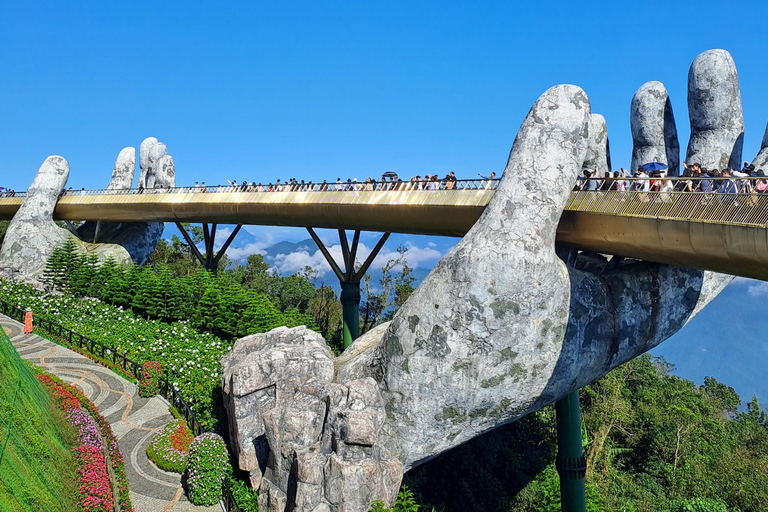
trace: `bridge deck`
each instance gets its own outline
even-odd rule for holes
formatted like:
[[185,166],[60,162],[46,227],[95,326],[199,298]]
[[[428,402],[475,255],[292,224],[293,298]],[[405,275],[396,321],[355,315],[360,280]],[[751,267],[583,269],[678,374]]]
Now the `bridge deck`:
[[[148,221],[173,221],[354,229],[429,235],[463,236],[478,219],[494,192],[494,183],[480,187],[446,190],[419,190],[236,192],[230,191],[200,193],[187,188],[161,193],[124,193],[108,191],[63,196],[55,209],[54,218],[63,220]],[[570,195],[557,232],[558,242],[587,250],[768,280],[768,194],[712,194],[680,192],[578,191]],[[20,206],[23,196],[0,198],[0,219],[10,219]]]

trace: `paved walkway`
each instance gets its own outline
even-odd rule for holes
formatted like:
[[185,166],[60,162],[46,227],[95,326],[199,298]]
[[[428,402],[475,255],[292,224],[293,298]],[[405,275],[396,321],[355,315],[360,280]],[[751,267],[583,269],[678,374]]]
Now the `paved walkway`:
[[211,507],[198,507],[191,504],[184,494],[180,481],[180,475],[160,470],[146,457],[146,448],[151,440],[154,430],[173,419],[164,400],[158,397],[147,399],[139,396],[135,385],[106,368],[75,352],[33,334],[23,335],[22,324],[0,314],[0,323],[21,357],[79,388],[98,408],[101,414],[110,423],[124,458],[131,499],[136,512],[221,512],[219,505]]

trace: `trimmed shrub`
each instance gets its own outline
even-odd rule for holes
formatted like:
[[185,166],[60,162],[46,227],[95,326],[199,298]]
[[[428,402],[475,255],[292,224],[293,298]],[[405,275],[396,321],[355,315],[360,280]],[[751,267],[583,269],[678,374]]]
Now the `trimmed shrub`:
[[219,435],[211,433],[203,433],[192,441],[187,459],[187,482],[189,491],[188,498],[193,504],[198,505],[210,506],[220,501],[222,496],[222,482],[231,469],[229,462],[229,455],[224,441]]
[[194,437],[185,420],[173,420],[158,430],[147,448],[147,456],[161,469],[182,474],[186,469],[187,465],[187,456]]
[[141,397],[152,397],[158,394],[160,390],[160,382],[163,376],[161,363],[157,361],[148,361],[143,364],[138,383],[139,393]]

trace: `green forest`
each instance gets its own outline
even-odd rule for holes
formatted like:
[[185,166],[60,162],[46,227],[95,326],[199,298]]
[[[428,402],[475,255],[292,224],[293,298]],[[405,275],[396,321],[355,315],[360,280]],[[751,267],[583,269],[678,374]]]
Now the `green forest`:
[[[670,374],[673,368],[669,363],[644,355],[619,367],[580,391],[582,414],[582,442],[588,466],[586,481],[588,511],[656,512],[743,512],[768,510],[768,426],[765,413],[755,397],[750,400],[743,411],[739,411],[740,399],[733,389],[708,377],[702,387]],[[473,510],[495,512],[554,512],[560,510],[558,477],[554,465],[556,446],[554,407],[550,406],[518,421],[494,430],[446,453],[408,473],[405,480],[423,505],[446,511]]]
[[[625,364],[581,390],[582,441],[587,462],[587,498],[589,511],[747,512],[768,510],[768,426],[764,409],[754,397],[745,404],[732,388],[709,377],[700,386],[673,375],[673,364],[644,355]],[[162,243],[146,265],[120,267],[109,261],[99,266],[93,257],[78,255],[70,244],[55,251],[44,273],[48,287],[64,292],[63,298],[37,297],[38,303],[54,310],[58,318],[94,337],[107,326],[84,318],[89,315],[123,326],[110,336],[144,337],[145,344],[130,345],[131,355],[138,360],[164,360],[171,376],[181,382],[181,393],[191,394],[193,406],[209,410],[217,392],[216,362],[236,338],[282,325],[307,325],[323,334],[334,351],[340,351],[341,309],[336,292],[328,286],[316,286],[312,268],[292,276],[279,276],[259,255],[251,256],[245,265],[227,265],[214,274],[205,273],[189,255],[187,247],[177,239]],[[560,510],[558,478],[554,465],[556,445],[554,408],[547,407],[518,421],[493,430],[410,471],[404,481],[414,498],[396,510],[414,510],[413,500],[425,511],[495,511],[545,512]],[[386,318],[413,290],[409,267],[401,262],[389,264],[375,282],[367,276],[361,308],[361,323],[365,329]],[[6,284],[0,290],[3,299],[26,293],[30,301],[34,292]],[[183,371],[193,360],[209,365],[195,374]],[[171,349],[188,360],[178,367]],[[225,431],[215,418],[208,418],[209,424]],[[213,346],[199,354],[191,347]]]

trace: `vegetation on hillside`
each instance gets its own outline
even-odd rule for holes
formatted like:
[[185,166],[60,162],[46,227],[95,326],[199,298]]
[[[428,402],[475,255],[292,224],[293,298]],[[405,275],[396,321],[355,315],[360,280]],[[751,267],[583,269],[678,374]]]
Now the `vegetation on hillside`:
[[77,510],[76,494],[78,489],[76,467],[69,450],[77,441],[77,432],[67,419],[63,410],[55,404],[11,345],[4,333],[0,328],[0,433],[0,509],[11,512],[64,511]]
[[[235,337],[285,324],[305,323],[322,332],[333,348],[339,350],[341,310],[336,293],[328,286],[314,287],[316,272],[310,269],[289,277],[278,276],[258,254],[250,257],[246,265],[220,269],[216,275],[204,273],[190,257],[186,245],[174,241],[160,245],[150,265],[119,267],[110,262],[98,267],[92,259],[75,256],[71,248],[63,247],[51,261],[45,275],[51,287],[64,291],[64,296],[44,295],[16,283],[0,283],[0,298],[42,312],[78,332],[126,351],[139,363],[156,359],[189,401],[208,428],[216,425],[219,361]],[[765,415],[755,397],[739,411],[740,399],[733,389],[708,377],[702,387],[671,375],[669,365],[645,355],[627,363],[581,391],[584,448],[588,463],[587,490],[588,510],[640,512],[661,511],[746,512],[768,510],[768,428]],[[408,499],[407,510],[416,510],[416,501],[422,503],[421,510],[464,511],[468,510],[538,512],[559,510],[559,481],[554,465],[556,446],[554,408],[550,407],[475,439],[415,469],[405,477],[417,500]],[[404,258],[385,267],[378,284],[369,277],[363,283],[364,300],[361,304],[362,331],[389,317],[413,290],[413,280]]]
[[[701,387],[670,374],[668,364],[645,355],[623,365],[581,391],[584,448],[588,463],[587,496],[590,510],[638,512],[752,512],[768,510],[768,423],[756,397],[749,401],[744,412],[738,412],[740,399],[733,389],[708,377]],[[554,465],[556,442],[554,408],[550,407],[479,437],[411,471],[406,478],[421,502],[449,512],[470,510],[530,512],[559,511],[559,482]]]

